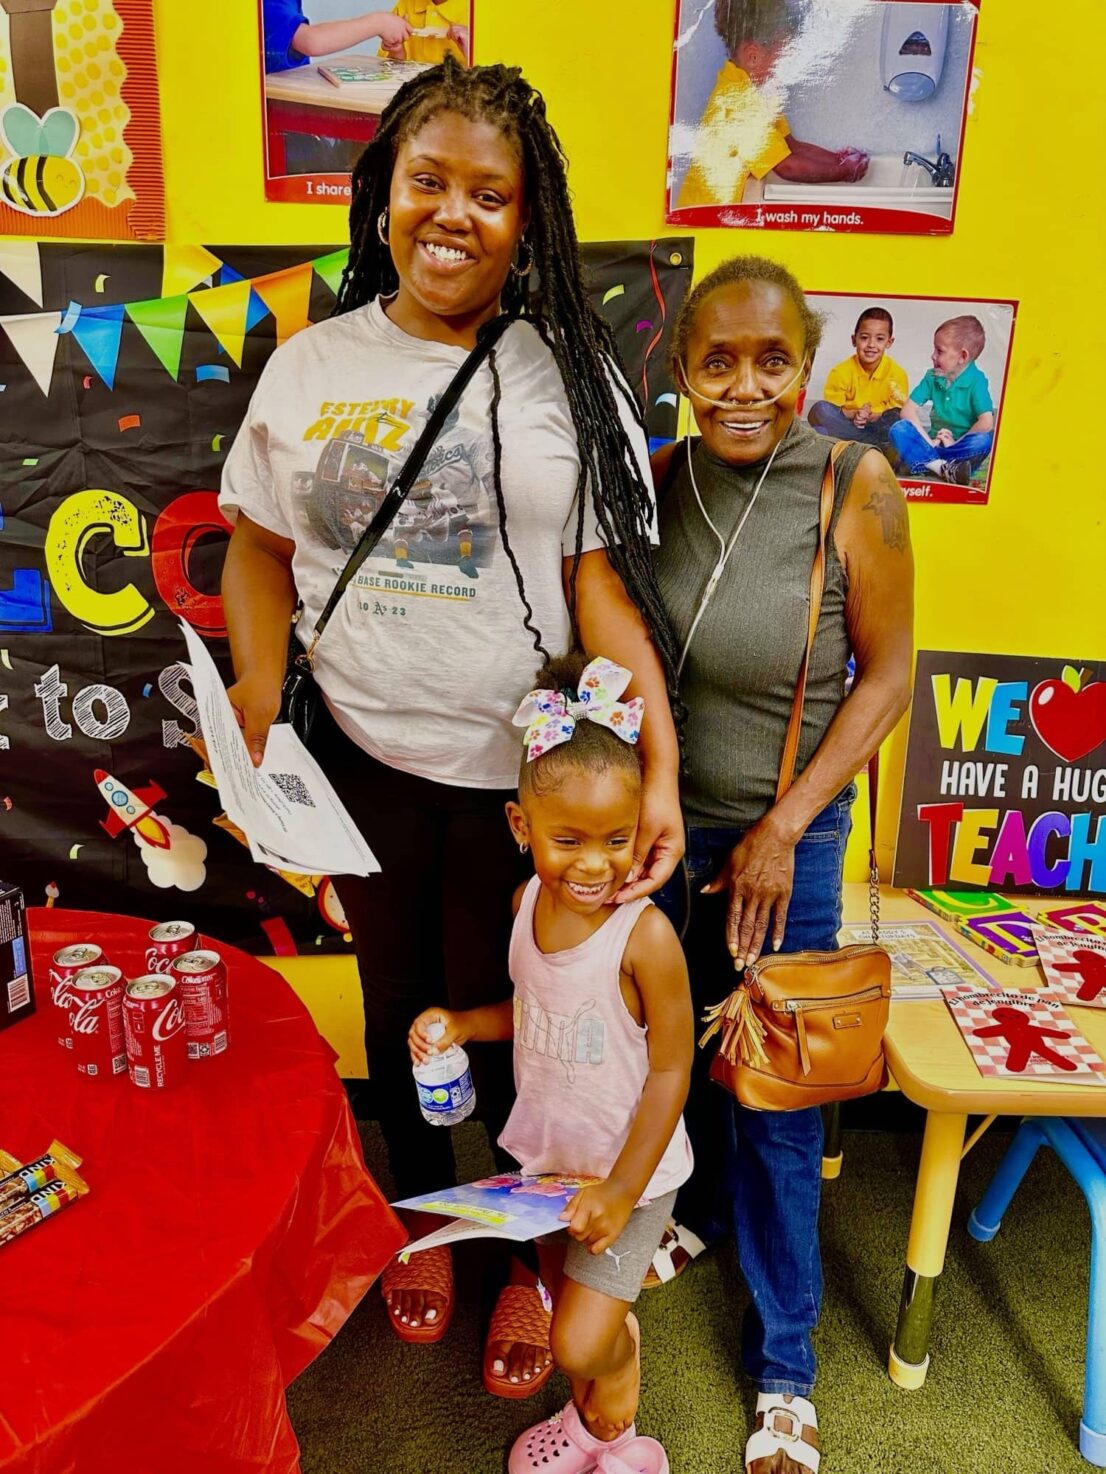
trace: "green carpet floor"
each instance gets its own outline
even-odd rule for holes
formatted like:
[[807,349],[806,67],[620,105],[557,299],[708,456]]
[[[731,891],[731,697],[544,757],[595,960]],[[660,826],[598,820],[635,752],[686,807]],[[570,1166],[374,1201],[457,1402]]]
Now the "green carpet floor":
[[[824,1474],[1065,1474],[1091,1470],[1078,1454],[1088,1276],[1089,1222],[1083,1198],[1049,1152],[1040,1153],[996,1240],[985,1246],[970,1240],[963,1226],[1009,1138],[987,1137],[963,1165],[948,1259],[938,1299],[929,1378],[921,1392],[901,1393],[886,1378],[887,1351],[897,1309],[919,1136],[853,1130],[845,1135],[845,1174],[824,1192],[822,1240],[826,1275],[825,1309],[817,1335]],[[555,1377],[537,1397],[514,1403],[486,1396],[479,1376],[481,1335],[494,1280],[495,1258],[472,1245],[458,1261],[458,1305],[450,1332],[438,1346],[404,1346],[389,1332],[379,1292],[373,1289],[327,1352],[289,1389],[290,1410],[303,1449],[303,1474],[502,1474],[507,1446],[524,1427],[563,1404],[566,1384]],[[641,1296],[644,1387],[638,1427],[664,1442],[674,1474],[741,1474],[741,1456],[753,1393],[738,1368],[738,1327],[744,1294],[730,1245],[703,1258],[675,1284]],[[491,1168],[481,1130],[466,1126],[457,1132],[462,1168],[469,1178]],[[367,1161],[385,1188],[388,1184],[376,1128],[363,1127]]]

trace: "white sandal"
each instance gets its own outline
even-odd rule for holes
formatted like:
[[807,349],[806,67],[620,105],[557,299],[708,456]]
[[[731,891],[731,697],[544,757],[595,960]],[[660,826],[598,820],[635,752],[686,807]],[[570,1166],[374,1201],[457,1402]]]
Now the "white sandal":
[[679,1276],[691,1261],[704,1252],[706,1246],[702,1240],[687,1227],[670,1219],[643,1283],[643,1288],[651,1289],[670,1282]]
[[763,1460],[766,1466],[781,1450],[787,1458],[812,1474],[818,1474],[821,1452],[816,1410],[810,1400],[796,1395],[761,1393],[757,1397],[756,1412],[757,1424],[745,1447],[745,1474],[759,1474],[756,1465]]

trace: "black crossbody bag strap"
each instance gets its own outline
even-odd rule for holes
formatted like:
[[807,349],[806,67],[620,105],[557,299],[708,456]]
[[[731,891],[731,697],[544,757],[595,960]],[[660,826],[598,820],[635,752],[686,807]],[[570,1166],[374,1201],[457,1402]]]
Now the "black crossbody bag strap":
[[511,323],[517,319],[509,314],[503,314],[483,325],[478,332],[476,343],[441,396],[399,474],[355,547],[315,625],[309,645],[294,657],[295,664],[308,671],[313,669],[315,648],[346,588],[362,564],[373,551],[388,529],[410,491],[445,423],[469,383]]

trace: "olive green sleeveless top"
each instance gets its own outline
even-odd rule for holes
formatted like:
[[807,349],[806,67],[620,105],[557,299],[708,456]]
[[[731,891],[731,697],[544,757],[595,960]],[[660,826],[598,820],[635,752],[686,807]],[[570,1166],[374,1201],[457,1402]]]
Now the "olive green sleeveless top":
[[[680,694],[688,712],[685,745],[684,808],[689,823],[743,828],[761,818],[774,801],[782,750],[806,640],[810,576],[817,543],[821,481],[833,442],[797,418],[790,426],[691,643],[681,675]],[[809,670],[796,774],[810,761],[843,698],[850,647],[845,618],[847,579],[834,547],[833,530],[857,465],[869,445],[848,444],[837,465],[835,502],[827,551],[825,587]],[[683,446],[673,455],[675,469],[661,503],[657,578],[682,651],[706,586],[720,555],[719,545],[696,502]],[[750,501],[765,462],[739,468],[725,464],[698,441],[692,452],[696,480],[705,509],[727,544]]]

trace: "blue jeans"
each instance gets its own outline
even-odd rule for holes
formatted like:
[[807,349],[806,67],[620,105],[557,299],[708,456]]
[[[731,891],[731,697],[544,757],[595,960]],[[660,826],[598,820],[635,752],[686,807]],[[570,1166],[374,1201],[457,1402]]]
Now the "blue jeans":
[[929,444],[924,435],[911,423],[901,420],[890,430],[890,440],[906,473],[915,474],[923,471],[932,460],[950,461],[967,460],[974,470],[990,453],[993,443],[993,432],[968,432],[948,446]]
[[824,435],[863,443],[881,448],[889,446],[892,429],[899,419],[900,411],[896,409],[887,409],[878,418],[859,428],[842,412],[841,408],[827,401],[817,401],[808,409],[807,418],[811,426]]
[[[707,1077],[713,1047],[696,1053],[685,1119],[697,1163],[692,1179],[679,1192],[675,1217],[707,1240],[719,1237],[732,1225],[750,1298],[743,1325],[741,1360],[760,1391],[810,1395],[817,1371],[811,1336],[821,1311],[822,1281],[818,1228],[823,1138],[821,1112],[817,1107],[788,1112],[759,1112],[743,1107]],[[727,896],[701,896],[701,887],[716,874],[743,832],[739,829],[690,826],[684,867],[655,898],[684,936],[696,1016],[731,992],[736,975],[723,938]],[[782,951],[835,950],[840,923],[843,864],[856,789],[852,784],[814,819],[795,849],[794,881]]]

